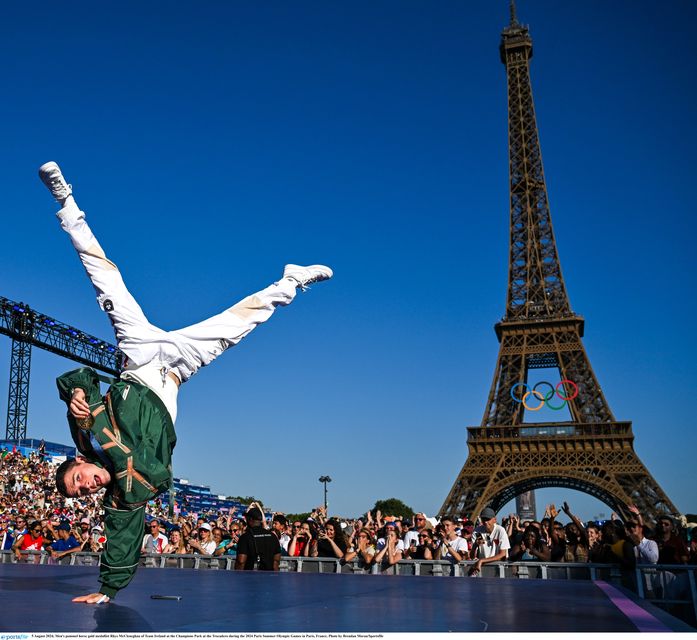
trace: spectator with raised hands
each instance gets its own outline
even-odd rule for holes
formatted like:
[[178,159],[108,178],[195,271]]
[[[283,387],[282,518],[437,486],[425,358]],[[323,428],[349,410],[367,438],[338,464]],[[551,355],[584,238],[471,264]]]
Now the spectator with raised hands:
[[293,531],[289,545],[288,554],[292,557],[309,557],[312,553],[315,542],[313,538],[312,523],[307,521],[302,523],[296,521],[293,526]]
[[384,568],[395,565],[398,562],[403,559],[404,549],[404,542],[398,537],[394,523],[389,522],[384,525],[383,536],[377,542],[377,552],[375,556],[375,562],[379,564]]
[[564,502],[562,508],[565,514],[573,521],[565,526],[565,546],[563,558],[563,562],[578,563],[587,563],[589,560],[589,546],[588,537],[585,528],[578,517],[572,513],[567,502]]
[[529,562],[531,561],[550,562],[551,558],[551,553],[550,548],[542,541],[539,529],[533,526],[528,526],[524,531],[521,540],[511,548],[508,559],[511,562]]
[[644,537],[642,523],[637,519],[632,518],[626,521],[624,525],[628,541],[633,545],[635,558],[637,564],[657,564],[659,556],[659,551],[657,543]]
[[189,547],[193,553],[204,555],[213,555],[217,546],[212,537],[212,527],[206,522],[198,526],[197,532],[200,539],[195,539],[191,536],[188,543]]
[[348,550],[344,558],[346,562],[349,562],[358,559],[360,566],[364,568],[372,565],[375,559],[376,552],[375,541],[368,529],[363,528],[357,533],[355,545]]
[[449,516],[445,516],[441,518],[442,531],[440,535],[440,541],[435,558],[447,560],[453,564],[469,559],[469,553],[470,549],[466,540],[458,536],[455,529],[455,522],[453,517]]
[[602,544],[599,556],[602,563],[619,563],[623,569],[634,569],[636,562],[633,546],[628,540],[622,524],[615,520],[605,521],[601,529]]

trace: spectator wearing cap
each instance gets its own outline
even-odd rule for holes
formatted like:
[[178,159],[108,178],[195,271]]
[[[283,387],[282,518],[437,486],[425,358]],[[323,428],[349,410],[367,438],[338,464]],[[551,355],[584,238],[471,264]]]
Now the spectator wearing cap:
[[50,552],[52,558],[57,560],[69,554],[81,551],[82,546],[72,533],[70,523],[64,520],[55,528],[57,539],[47,547]]
[[482,510],[479,519],[481,524],[475,529],[475,542],[474,557],[476,560],[469,572],[470,575],[479,575],[483,564],[505,560],[510,548],[510,543],[505,530],[501,526],[496,523],[496,514],[491,507],[487,507]]
[[212,528],[208,523],[204,522],[198,526],[198,540],[191,538],[189,540],[189,545],[194,553],[206,555],[213,555],[216,549],[216,544],[212,537]]
[[106,541],[103,528],[99,525],[94,525],[91,530],[91,535],[89,541],[89,546],[91,551],[95,553],[101,553],[104,549],[104,545]]
[[143,538],[141,548],[141,554],[162,554],[169,541],[167,537],[161,529],[159,519],[152,519],[149,524],[149,533],[146,533]]
[[247,529],[240,537],[237,544],[237,555],[235,563],[235,570],[253,570],[256,564],[258,570],[273,571],[278,571],[280,566],[281,547],[277,536],[262,526],[263,514],[259,508],[253,507],[246,513]]
[[83,517],[80,521],[79,525],[80,527],[80,540],[83,544],[89,541],[90,531],[92,525],[91,521],[89,517]]
[[685,543],[675,530],[675,524],[673,518],[667,515],[662,515],[657,518],[656,532],[654,539],[657,544],[659,552],[658,564],[683,564],[687,562],[689,557],[689,552]]
[[441,518],[442,530],[440,537],[440,543],[436,552],[435,558],[447,560],[452,564],[454,564],[468,559],[470,550],[467,541],[457,535],[454,518],[450,516],[445,516]]

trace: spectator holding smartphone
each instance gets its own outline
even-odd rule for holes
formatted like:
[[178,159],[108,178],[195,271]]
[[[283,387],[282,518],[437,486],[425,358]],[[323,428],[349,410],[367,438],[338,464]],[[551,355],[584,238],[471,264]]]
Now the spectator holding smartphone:
[[336,519],[331,519],[326,522],[325,531],[319,533],[317,544],[313,553],[314,557],[322,557],[343,559],[346,553],[348,547],[347,542],[340,525]]

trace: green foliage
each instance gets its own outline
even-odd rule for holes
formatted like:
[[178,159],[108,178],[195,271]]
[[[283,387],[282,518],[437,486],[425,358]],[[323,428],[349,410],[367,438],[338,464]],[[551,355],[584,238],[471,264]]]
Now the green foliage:
[[285,516],[289,522],[299,521],[301,523],[311,516],[311,512],[306,512],[304,513],[300,513],[294,514],[290,513],[285,515]]
[[381,511],[382,516],[397,516],[403,518],[412,518],[414,511],[407,505],[400,500],[395,498],[391,498],[383,500],[378,500],[371,511],[374,518],[377,511]]

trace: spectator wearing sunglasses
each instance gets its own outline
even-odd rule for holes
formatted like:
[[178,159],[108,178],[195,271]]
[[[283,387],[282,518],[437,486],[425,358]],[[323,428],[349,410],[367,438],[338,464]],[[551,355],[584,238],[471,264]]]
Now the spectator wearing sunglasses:
[[364,568],[372,565],[376,554],[375,540],[369,530],[363,528],[356,534],[356,545],[346,552],[345,559],[347,563],[357,558],[360,566]]
[[634,545],[634,553],[637,564],[657,564],[659,556],[659,551],[657,543],[644,537],[642,524],[638,520],[630,519],[624,525],[627,536],[627,540]]
[[28,532],[17,538],[14,543],[12,549],[14,551],[18,561],[21,560],[21,551],[41,551],[43,548],[44,539],[42,533],[42,529],[40,521],[36,520],[31,523]]
[[430,527],[430,523],[428,522],[425,513],[417,513],[414,517],[414,527],[405,533],[403,540],[405,548],[407,549],[415,545],[417,546],[420,544],[419,539],[419,533],[420,533]]
[[212,537],[211,528],[209,524],[205,522],[199,526],[198,530],[199,540],[196,540],[192,538],[189,539],[189,544],[193,552],[204,555],[213,555],[216,549],[216,544]]
[[407,558],[414,560],[430,560],[434,559],[435,547],[431,531],[425,528],[417,534],[417,545],[412,544],[405,552]]
[[160,524],[157,519],[153,519],[149,525],[149,533],[145,534],[143,538],[141,552],[142,553],[162,554],[167,546],[169,541],[166,535],[160,529]]

